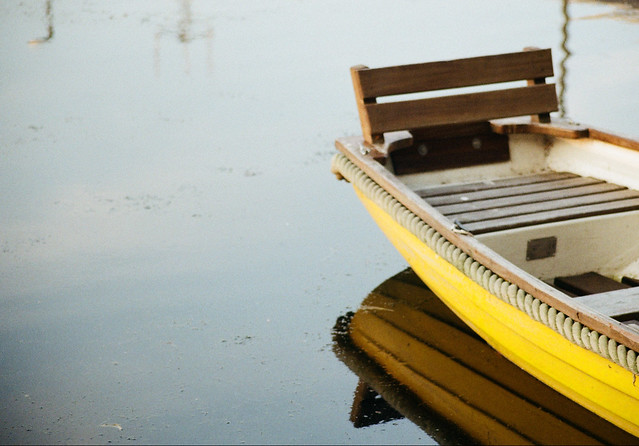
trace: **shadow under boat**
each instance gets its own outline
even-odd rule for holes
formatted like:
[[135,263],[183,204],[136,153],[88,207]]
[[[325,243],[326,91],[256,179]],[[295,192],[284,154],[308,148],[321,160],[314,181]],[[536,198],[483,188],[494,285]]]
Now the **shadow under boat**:
[[387,280],[370,293],[356,312],[338,318],[334,332],[334,350],[338,358],[361,378],[355,394],[350,418],[356,428],[404,417],[409,419],[440,443],[528,444],[638,444],[636,438],[570,400],[539,381],[506,359],[482,340],[436,297],[410,268]]

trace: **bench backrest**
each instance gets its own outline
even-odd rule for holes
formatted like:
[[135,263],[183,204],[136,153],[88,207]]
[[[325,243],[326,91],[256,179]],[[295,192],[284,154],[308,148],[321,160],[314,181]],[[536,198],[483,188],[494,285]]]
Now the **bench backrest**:
[[[536,115],[539,122],[550,122],[549,113],[558,109],[555,84],[545,84],[545,78],[553,75],[551,49],[530,51],[446,61],[371,69],[364,66],[351,67],[351,71],[364,139],[370,143],[383,141],[383,132],[422,129],[432,127],[487,121],[493,119],[529,115]],[[521,87],[391,102],[378,103],[377,99],[381,97],[516,81],[526,80],[527,84]]]

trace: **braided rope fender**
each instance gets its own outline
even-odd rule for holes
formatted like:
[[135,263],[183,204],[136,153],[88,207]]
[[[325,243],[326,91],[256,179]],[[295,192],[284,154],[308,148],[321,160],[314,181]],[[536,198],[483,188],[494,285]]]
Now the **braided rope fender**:
[[550,328],[571,342],[617,364],[635,374],[639,374],[639,355],[633,350],[585,326],[522,290],[516,285],[505,280],[462,251],[402,204],[353,163],[342,153],[334,155],[330,169],[339,177],[349,181],[386,212],[398,223],[415,235],[418,239],[472,280],[498,298],[524,312],[530,317]]

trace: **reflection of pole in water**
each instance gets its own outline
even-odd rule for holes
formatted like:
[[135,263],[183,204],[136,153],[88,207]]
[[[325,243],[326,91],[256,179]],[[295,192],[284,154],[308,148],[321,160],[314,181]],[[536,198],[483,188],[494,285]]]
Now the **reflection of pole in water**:
[[160,68],[160,45],[161,39],[164,34],[175,34],[180,42],[183,46],[183,50],[185,62],[185,73],[190,73],[191,66],[189,48],[189,44],[195,40],[201,38],[206,39],[207,54],[206,59],[209,73],[212,71],[212,45],[213,29],[207,29],[204,33],[196,34],[192,32],[193,22],[191,6],[192,0],[181,0],[180,15],[177,25],[177,29],[175,31],[164,29],[159,31],[155,34],[154,57],[154,62],[156,73],[159,74]]
[[561,47],[564,53],[563,57],[561,58],[559,66],[560,70],[558,81],[558,87],[559,91],[558,96],[560,117],[565,117],[567,113],[565,102],[566,83],[565,81],[567,70],[567,60],[571,54],[567,45],[568,37],[568,26],[570,18],[568,12],[568,0],[563,0],[562,5],[562,11],[564,19],[564,23],[562,29],[562,38],[563,36]]
[[32,44],[38,44],[50,41],[53,37],[54,33],[53,21],[52,6],[52,0],[46,0],[46,10],[45,10],[47,25],[47,35],[43,37],[31,40],[27,43]]
[[185,69],[186,73],[190,73],[190,61],[189,48],[188,44],[192,41],[192,37],[190,34],[192,23],[191,0],[182,0],[182,16],[178,23],[177,37],[182,44],[184,53],[185,63]]

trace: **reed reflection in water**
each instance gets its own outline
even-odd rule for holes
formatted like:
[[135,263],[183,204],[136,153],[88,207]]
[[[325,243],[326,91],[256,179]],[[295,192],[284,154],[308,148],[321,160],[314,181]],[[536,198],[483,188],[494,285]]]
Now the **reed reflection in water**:
[[356,312],[339,318],[335,327],[334,350],[339,359],[360,377],[351,412],[351,420],[356,428],[397,419],[400,414],[407,417],[440,443],[525,444],[636,444],[637,439],[585,409],[542,383],[506,359],[482,340],[436,297],[410,268],[385,281],[369,294]]
[[212,28],[205,22],[202,30],[198,31],[194,30],[197,24],[193,17],[192,4],[192,0],[180,0],[177,24],[175,28],[168,26],[163,27],[156,32],[154,38],[154,64],[156,76],[160,74],[161,58],[160,56],[162,39],[166,36],[175,36],[182,46],[184,62],[184,73],[189,74],[191,70],[191,57],[189,48],[189,44],[196,40],[203,39],[206,45],[206,62],[208,74],[212,72],[213,68],[212,45],[214,33]]
[[33,39],[28,42],[30,44],[37,44],[44,43],[49,41],[53,38],[54,34],[53,16],[52,7],[52,0],[47,0],[45,4],[45,16],[47,27],[47,34],[44,36],[39,38]]

